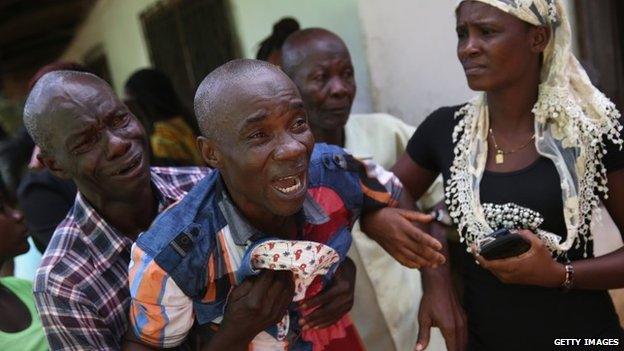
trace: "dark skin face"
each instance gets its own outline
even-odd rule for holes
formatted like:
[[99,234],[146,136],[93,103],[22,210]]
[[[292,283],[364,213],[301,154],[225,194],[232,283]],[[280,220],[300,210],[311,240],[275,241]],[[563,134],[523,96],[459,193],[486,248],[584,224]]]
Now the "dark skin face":
[[330,143],[343,146],[342,133],[349,116],[356,91],[356,87],[353,68],[348,50],[338,38],[330,34],[320,33],[316,37],[303,39],[298,45],[303,51],[301,55],[303,59],[293,70],[291,77],[301,92],[313,131],[317,141]]
[[546,45],[536,45],[536,35],[543,35],[544,28],[532,26],[525,22],[492,6],[480,2],[468,1],[462,4],[457,11],[457,18],[456,29],[458,37],[457,55],[464,69],[469,87],[474,90],[481,91],[496,91],[513,85],[529,72],[539,74],[539,55]]
[[63,99],[54,112],[54,122],[50,124],[54,155],[46,155],[44,159],[55,173],[65,178],[72,178],[85,196],[90,199],[99,197],[106,193],[110,196],[123,198],[134,191],[137,186],[142,186],[149,181],[149,165],[144,155],[146,148],[146,140],[143,129],[137,120],[110,90],[92,83],[78,85],[71,85],[66,88],[72,96],[70,99]]
[[[539,55],[545,48],[550,36],[547,28],[530,26],[523,36],[520,26],[523,22],[487,5],[473,2],[465,2],[458,11],[458,33],[459,37],[458,56],[465,68],[471,64],[478,63],[475,68],[466,72],[470,88],[488,91],[488,102],[493,130],[497,130],[496,141],[507,149],[520,145],[533,133],[531,109],[537,99],[539,79]],[[507,259],[486,261],[481,257],[477,257],[482,267],[489,270],[505,283],[557,287],[565,280],[565,272],[562,265],[552,260],[550,252],[529,232],[521,231],[533,245],[528,252],[519,256]],[[612,253],[595,258],[573,261],[575,289],[610,289],[624,286],[622,270],[624,258],[624,249],[620,248]],[[624,212],[621,205],[624,201],[624,170],[608,173],[609,198],[603,201],[609,213],[620,231],[624,230]],[[532,145],[516,153],[503,165],[494,165],[493,153],[490,147],[486,168],[490,170],[509,172],[525,167],[539,156]],[[418,166],[413,164],[410,170],[409,161],[404,157],[395,167],[403,170],[397,174],[401,179],[401,173],[413,179],[424,178],[418,176]],[[504,31],[486,34],[479,22],[504,23]],[[486,67],[477,67],[483,63]]]
[[267,71],[264,75],[245,85],[226,88],[222,96],[233,102],[226,121],[219,126],[219,140],[199,137],[199,146],[204,158],[209,165],[219,169],[225,184],[234,202],[253,226],[265,232],[286,235],[285,228],[292,224],[292,215],[301,209],[307,189],[308,162],[314,145],[314,139],[308,125],[303,103],[295,86],[282,74]]
[[[108,221],[125,234],[134,234],[148,225],[155,213],[153,209],[155,201],[151,193],[149,165],[147,154],[147,142],[143,128],[138,121],[105,83],[85,78],[82,82],[71,81],[57,89],[62,89],[48,116],[51,120],[48,126],[51,130],[51,150],[44,151],[39,158],[58,177],[73,179],[81,193]],[[138,217],[130,216],[124,207],[131,207],[145,214]],[[146,222],[138,224],[133,222]]]
[[[27,230],[23,221],[23,214],[0,201],[0,267],[3,261],[12,259],[14,257],[26,253],[29,248]],[[27,308],[21,300],[16,295],[0,284],[0,309],[8,318],[0,318],[0,330],[6,332],[18,332],[28,327],[31,322],[31,318]]]
[[[480,2],[468,1],[462,3],[457,12],[457,30],[458,38],[457,55],[465,71],[468,83],[471,89],[487,92],[491,126],[496,132],[497,143],[502,147],[508,149],[516,147],[525,142],[533,134],[531,109],[536,100],[540,71],[540,54],[546,46],[549,38],[547,29],[543,27],[533,27],[495,8]],[[419,344],[426,346],[429,339],[428,325],[439,325],[449,350],[464,350],[467,338],[466,319],[451,284],[431,287],[438,279],[433,279],[442,272],[438,270],[422,270],[425,292],[419,312],[419,324],[423,329],[419,331]],[[439,174],[424,168],[413,161],[408,155],[404,154],[391,169],[414,198],[420,198],[434,181]],[[490,152],[486,168],[493,171],[508,172],[520,169],[534,161],[537,156],[535,149],[526,148],[521,151],[509,156],[503,165],[494,165],[492,149]],[[432,234],[442,241],[446,239],[443,231],[435,230]]]
[[[548,27],[531,25],[494,7],[480,2],[466,1],[457,10],[457,29],[458,40],[457,55],[464,69],[468,83],[472,90],[486,91],[490,116],[490,125],[492,132],[489,136],[488,162],[485,167],[490,171],[509,172],[524,168],[533,163],[539,156],[534,146],[530,141],[534,132],[533,117],[531,110],[537,99],[538,87],[540,79],[541,55],[550,40]],[[505,162],[499,165],[495,161],[496,155],[495,142],[500,150],[519,150],[505,157]]]

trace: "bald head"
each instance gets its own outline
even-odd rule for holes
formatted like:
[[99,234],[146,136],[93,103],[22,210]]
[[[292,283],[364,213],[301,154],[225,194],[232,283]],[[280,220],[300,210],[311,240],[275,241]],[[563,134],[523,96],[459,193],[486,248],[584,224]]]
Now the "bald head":
[[306,191],[308,162],[314,145],[314,140],[307,121],[302,99],[295,85],[278,67],[263,61],[241,59],[231,61],[214,70],[203,80],[196,93],[194,106],[202,136],[198,138],[198,148],[208,165],[219,170],[220,177],[232,200],[249,222],[257,228],[269,228],[268,232],[276,232],[265,225],[268,221],[275,222],[277,218],[290,216],[301,209]]
[[354,71],[349,52],[344,42],[335,34],[324,29],[312,28],[296,32],[289,36],[282,48],[282,69],[293,81],[299,90],[305,106],[309,121],[317,141],[336,144],[341,144],[343,129],[347,122],[356,91]]
[[257,96],[284,88],[292,88],[296,93],[296,88],[287,76],[276,66],[264,61],[245,59],[237,59],[228,62],[211,72],[202,82],[198,88],[194,101],[194,108],[199,127],[204,136],[218,140],[221,135],[235,122],[235,115],[247,105],[253,103]]
[[282,50],[282,69],[291,77],[295,74],[295,70],[302,64],[305,58],[310,57],[310,54],[330,52],[345,54],[349,56],[348,50],[344,42],[339,36],[328,30],[320,28],[310,28],[298,31],[290,35],[284,43]]
[[50,127],[58,114],[65,112],[69,109],[80,107],[84,107],[87,102],[95,96],[103,94],[115,97],[114,93],[108,84],[100,78],[90,73],[73,71],[53,71],[44,75],[39,79],[30,92],[25,104],[23,116],[24,125],[30,135],[43,152],[50,152],[53,148],[52,138],[55,129]]

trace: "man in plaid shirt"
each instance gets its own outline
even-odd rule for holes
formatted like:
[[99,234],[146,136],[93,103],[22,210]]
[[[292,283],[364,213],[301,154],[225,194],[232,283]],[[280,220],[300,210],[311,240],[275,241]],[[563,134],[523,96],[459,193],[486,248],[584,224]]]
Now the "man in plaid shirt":
[[148,228],[158,213],[182,198],[193,185],[208,173],[208,169],[194,168],[150,168],[147,153],[147,140],[143,129],[138,121],[119,100],[104,81],[91,74],[67,71],[56,71],[44,75],[37,83],[29,95],[24,112],[24,121],[29,133],[42,150],[40,160],[54,174],[60,177],[73,179],[79,191],[74,205],[63,222],[57,227],[37,272],[34,289],[37,306],[51,350],[120,349],[122,338],[128,328],[128,310],[130,303],[127,268],[130,260],[130,248],[138,233]]

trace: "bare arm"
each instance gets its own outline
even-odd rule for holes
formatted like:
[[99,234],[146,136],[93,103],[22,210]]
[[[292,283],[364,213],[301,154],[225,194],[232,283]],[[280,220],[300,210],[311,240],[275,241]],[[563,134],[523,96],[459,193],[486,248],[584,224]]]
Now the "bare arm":
[[[363,212],[360,222],[362,231],[374,240],[399,262],[408,268],[419,268],[427,266],[434,266],[444,262],[444,257],[438,251],[442,245],[413,222],[427,223],[432,220],[432,216],[413,211],[413,200],[409,193],[404,186],[399,185],[399,178],[373,163],[369,163],[366,167],[371,169],[361,173],[360,179],[370,179],[370,172],[373,168],[376,174],[383,174],[383,177],[377,177],[377,182],[384,185],[395,201],[386,203],[386,207],[381,208],[377,207]],[[387,180],[389,175],[393,180]],[[398,204],[400,208],[392,207]],[[381,182],[380,178],[386,179]]]
[[431,171],[430,171],[418,165],[411,159],[407,153],[404,153],[394,165],[391,170],[401,181],[405,189],[407,189],[411,197],[415,199],[419,199],[433,183],[439,174]]
[[[445,229],[436,223],[431,223],[425,230],[442,244],[440,252],[445,257],[446,263],[433,267],[422,267],[421,273],[424,292],[419,309],[419,332],[416,350],[422,350],[428,346],[430,334],[430,327],[435,326],[439,327],[444,337],[448,350],[463,350],[467,341],[466,316],[453,288],[450,269],[448,248]],[[412,198],[418,199],[422,196],[439,175],[422,167],[415,163],[408,155],[404,154],[391,169],[401,181],[405,189],[407,189]],[[442,202],[435,207],[444,207]],[[408,206],[414,206],[412,201]]]
[[[586,289],[611,289],[624,287],[624,248],[621,248],[611,253],[600,257],[585,260],[575,261],[573,265],[575,272],[575,287]],[[610,197],[603,202],[620,232],[624,234],[624,169],[608,174],[609,196]]]

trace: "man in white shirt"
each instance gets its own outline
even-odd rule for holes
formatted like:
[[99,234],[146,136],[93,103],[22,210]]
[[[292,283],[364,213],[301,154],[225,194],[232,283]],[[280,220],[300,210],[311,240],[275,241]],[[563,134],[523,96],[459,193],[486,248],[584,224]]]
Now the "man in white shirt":
[[[383,113],[369,114],[350,114],[356,88],[350,54],[344,42],[335,34],[321,28],[313,28],[295,32],[287,39],[282,48],[282,68],[296,84],[300,91],[316,141],[342,146],[358,158],[370,158],[385,168],[390,168],[404,151],[408,141],[415,129],[397,118]],[[417,341],[419,301],[423,295],[420,272],[401,265],[376,242],[361,232],[357,223],[353,233],[354,242],[349,255],[356,264],[358,271],[355,293],[355,302],[351,314],[368,350],[412,350]],[[444,326],[457,325],[457,321],[449,320],[456,317],[462,319],[463,312],[448,306],[455,306],[457,301],[450,302],[437,300],[434,307],[421,310],[432,311],[431,315],[421,316],[424,327],[428,324],[441,327],[447,342],[454,346],[455,328]],[[437,182],[421,200],[432,206],[443,199],[442,182]],[[431,336],[428,350],[444,349],[444,340],[436,329]],[[440,285],[440,289],[451,289],[446,281]]]

